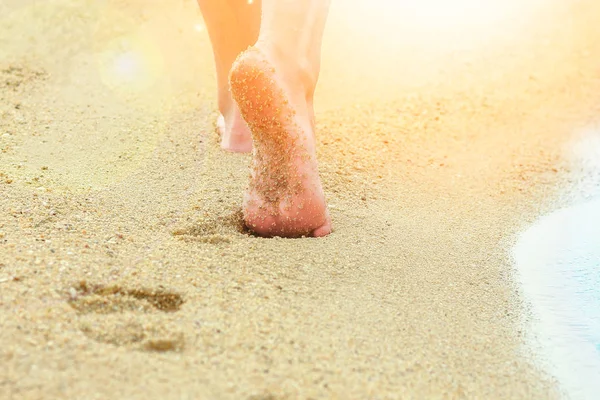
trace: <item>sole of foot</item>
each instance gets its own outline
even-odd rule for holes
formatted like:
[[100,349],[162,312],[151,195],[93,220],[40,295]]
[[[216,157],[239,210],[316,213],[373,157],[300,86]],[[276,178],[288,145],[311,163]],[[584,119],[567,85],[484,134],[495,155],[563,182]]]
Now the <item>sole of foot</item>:
[[331,222],[318,172],[316,157],[312,112],[305,95],[305,87],[290,87],[286,82],[295,82],[294,78],[286,79],[285,68],[279,65],[265,51],[253,46],[238,57],[230,73],[230,82],[232,95],[239,107],[241,114],[250,128],[254,147],[249,187],[244,196],[243,210],[245,223],[250,230],[261,236],[299,237],[306,236],[321,237],[331,233]]

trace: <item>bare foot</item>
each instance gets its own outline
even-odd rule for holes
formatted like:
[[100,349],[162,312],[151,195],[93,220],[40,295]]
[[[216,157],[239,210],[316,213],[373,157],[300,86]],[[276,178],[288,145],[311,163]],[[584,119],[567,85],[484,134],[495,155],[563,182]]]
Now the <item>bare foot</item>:
[[230,80],[232,94],[251,130],[254,147],[249,188],[245,194],[243,210],[245,222],[249,229],[262,236],[298,237],[303,236],[325,236],[331,232],[331,221],[327,208],[317,166],[313,125],[312,101],[308,97],[312,91],[303,86],[294,70],[280,62],[266,51],[252,46],[239,56],[231,69]]
[[252,140],[250,130],[248,126],[242,117],[235,101],[231,100],[231,105],[224,114],[220,114],[217,120],[217,129],[221,137],[221,147],[226,150],[232,152],[247,153],[252,151]]

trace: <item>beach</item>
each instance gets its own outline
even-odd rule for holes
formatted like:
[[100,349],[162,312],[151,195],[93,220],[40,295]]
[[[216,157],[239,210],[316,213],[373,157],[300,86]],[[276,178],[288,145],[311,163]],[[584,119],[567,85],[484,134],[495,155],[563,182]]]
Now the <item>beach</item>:
[[319,167],[333,223],[333,232],[325,238],[267,239],[251,236],[243,227],[240,210],[251,156],[224,152],[218,146],[215,75],[211,48],[197,4],[190,0],[164,2],[67,0],[0,2],[0,344],[0,398],[5,399],[289,399],[562,398],[557,380],[541,367],[526,341],[530,309],[515,278],[511,249],[519,234],[543,214],[555,209],[578,172],[565,153],[576,136],[600,115],[600,2],[522,1],[523,12],[495,12],[484,28],[476,24],[425,29],[414,15],[379,11],[364,1],[333,2],[325,36],[322,69],[315,100]]

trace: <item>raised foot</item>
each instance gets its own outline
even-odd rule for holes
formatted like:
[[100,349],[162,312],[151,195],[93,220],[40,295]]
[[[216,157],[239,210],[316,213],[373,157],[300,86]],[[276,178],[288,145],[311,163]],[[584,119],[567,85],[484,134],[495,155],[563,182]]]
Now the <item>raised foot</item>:
[[253,46],[239,56],[231,69],[230,82],[232,95],[251,131],[254,147],[249,187],[244,196],[243,210],[245,223],[250,230],[262,236],[300,237],[305,236],[325,236],[331,232],[331,223],[318,171],[312,122],[312,109],[306,98],[307,89],[296,83],[297,79],[288,73],[291,69],[278,63],[264,51]]

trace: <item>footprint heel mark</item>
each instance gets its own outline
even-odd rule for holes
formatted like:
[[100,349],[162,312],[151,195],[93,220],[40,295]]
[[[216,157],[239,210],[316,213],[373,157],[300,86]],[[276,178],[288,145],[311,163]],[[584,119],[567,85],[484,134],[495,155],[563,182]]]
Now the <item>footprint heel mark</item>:
[[38,69],[31,68],[27,63],[12,63],[10,64],[0,64],[0,87],[15,92],[38,80],[42,80],[47,77],[47,73],[45,71]]
[[283,398],[282,397],[278,397],[268,392],[252,395],[246,400],[283,400]]
[[224,244],[231,243],[237,234],[249,234],[243,221],[243,217],[242,210],[240,209],[228,215],[215,217],[211,216],[205,216],[195,223],[172,231],[172,235],[185,241],[206,243],[211,244]]
[[143,343],[143,349],[147,351],[161,352],[174,351],[178,351],[182,350],[185,344],[184,337],[183,333],[179,333],[171,338],[151,338],[147,340]]
[[184,336],[175,323],[172,323],[166,315],[177,312],[184,303],[183,297],[179,294],[161,289],[133,288],[125,288],[115,285],[89,284],[84,280],[68,289],[68,304],[79,314],[80,324],[80,330],[89,338],[99,342],[120,346],[128,346],[135,349],[158,352],[177,351],[184,349],[185,340]]
[[80,323],[79,329],[89,338],[101,343],[111,344],[117,346],[124,346],[142,343],[146,337],[147,333],[143,326],[137,321],[131,318],[123,319],[114,318],[114,316],[110,316],[103,320],[103,325],[101,326],[95,321],[84,321]]

